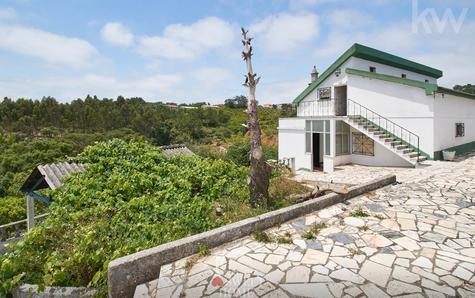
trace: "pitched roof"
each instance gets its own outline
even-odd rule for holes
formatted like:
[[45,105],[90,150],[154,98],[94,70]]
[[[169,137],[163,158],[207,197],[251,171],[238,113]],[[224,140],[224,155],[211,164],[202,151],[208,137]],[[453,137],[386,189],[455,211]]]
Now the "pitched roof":
[[179,154],[190,155],[194,155],[194,153],[183,144],[174,144],[172,145],[162,146],[163,154],[168,157],[171,156],[173,156]]
[[436,78],[442,77],[443,73],[442,71],[425,65],[402,58],[379,50],[356,43],[345,52],[328,68],[318,78],[315,82],[312,83],[294,99],[293,103],[297,104],[315,89],[337,69],[351,57],[355,57],[391,66]]
[[429,83],[389,75],[377,73],[374,73],[366,71],[349,68],[346,68],[346,73],[352,75],[356,75],[369,78],[382,80],[386,81],[424,89],[427,95],[431,95],[435,93],[449,94],[455,96],[462,97],[475,100],[475,94],[472,94],[440,86],[436,84]]
[[34,169],[30,175],[26,180],[20,189],[21,191],[26,192],[47,188],[54,189],[60,187],[63,183],[64,179],[68,177],[73,173],[79,172],[83,172],[85,170],[82,164],[64,162],[62,163],[55,163],[51,164],[39,165]]

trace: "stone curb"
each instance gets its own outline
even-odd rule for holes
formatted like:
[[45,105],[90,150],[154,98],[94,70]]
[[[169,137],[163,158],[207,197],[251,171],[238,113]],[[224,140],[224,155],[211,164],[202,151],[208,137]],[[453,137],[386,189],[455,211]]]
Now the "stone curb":
[[160,269],[162,265],[168,264],[198,252],[200,244],[212,248],[251,234],[256,230],[263,230],[312,212],[332,205],[396,182],[396,175],[387,175],[361,185],[350,187],[347,194],[339,194],[333,193],[297,204],[237,222],[212,230],[164,244],[113,260],[108,265],[108,281],[109,297],[133,297],[137,286],[159,277]]
[[15,289],[12,294],[14,298],[46,298],[57,297],[80,298],[86,298],[93,297],[97,290],[91,288],[77,287],[45,287],[45,291],[39,291],[37,285],[23,284]]

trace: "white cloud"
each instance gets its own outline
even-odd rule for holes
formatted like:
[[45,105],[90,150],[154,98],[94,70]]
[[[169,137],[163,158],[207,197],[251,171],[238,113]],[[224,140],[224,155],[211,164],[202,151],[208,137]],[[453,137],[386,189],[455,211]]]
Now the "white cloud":
[[91,59],[95,58],[98,53],[94,46],[87,42],[81,39],[68,37],[29,27],[0,25],[0,48],[28,56],[39,58],[49,63],[63,65],[73,67],[84,67],[91,64]]
[[410,22],[396,23],[369,31],[362,31],[346,30],[343,27],[328,33],[324,46],[318,48],[315,53],[318,60],[329,58],[335,59],[355,42],[370,46],[444,71],[444,76],[438,80],[441,85],[452,87],[456,84],[462,84],[473,83],[475,76],[475,61],[472,57],[475,46],[475,39],[472,38],[475,31],[475,21],[463,23],[459,34],[448,28],[439,34],[434,30],[430,33],[425,31],[413,32]]
[[[289,0],[289,9],[295,11],[306,11],[313,8],[317,6],[329,4],[337,4],[343,2],[346,4],[356,4],[361,7],[361,0]],[[371,0],[367,1],[364,1],[371,5],[379,5],[384,4],[389,1],[387,0]]]
[[203,68],[192,71],[192,77],[200,82],[204,84],[211,85],[215,86],[215,85],[225,81],[227,81],[233,78],[233,74],[229,71],[225,69],[212,67],[206,67],[208,68]]
[[328,33],[327,39],[318,46],[314,53],[315,53],[317,57],[333,57],[340,55],[354,43],[358,43],[396,54],[401,53],[409,53],[417,46],[418,38],[416,35],[410,34],[410,23],[397,23],[383,28],[370,31],[358,31],[347,28],[338,28],[335,30]]
[[256,97],[260,104],[269,103],[291,103],[298,94],[307,87],[309,82],[309,78],[302,79],[281,81],[276,81],[262,84],[258,86],[256,93]]
[[102,27],[101,31],[101,35],[102,39],[110,44],[118,46],[131,46],[134,41],[134,36],[128,28],[120,23],[116,22],[109,22]]
[[370,25],[374,25],[374,18],[370,15],[368,15],[359,11],[351,9],[337,9],[329,12],[327,16],[324,20],[326,20],[333,29],[337,28],[352,29],[365,27]]
[[303,14],[295,14],[281,13],[281,14],[269,16],[258,22],[251,24],[250,29],[250,35],[256,37],[256,43],[268,51],[278,53],[288,53],[300,47],[305,43],[318,36],[319,34],[319,19],[317,15],[309,13]]
[[6,7],[4,8],[0,7],[0,20],[9,20],[14,19],[17,17],[16,10],[10,7]]
[[190,25],[174,24],[167,26],[164,30],[162,35],[158,36],[144,36],[140,38],[138,52],[147,57],[162,57],[172,59],[190,59],[195,58],[208,50],[223,48],[229,47],[234,40],[234,27],[229,23],[217,17],[206,17]]

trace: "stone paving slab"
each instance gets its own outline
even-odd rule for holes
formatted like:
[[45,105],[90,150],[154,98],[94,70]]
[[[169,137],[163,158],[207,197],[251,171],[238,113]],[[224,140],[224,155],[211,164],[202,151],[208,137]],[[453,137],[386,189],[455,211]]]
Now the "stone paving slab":
[[[252,237],[246,237],[211,250],[211,254],[192,263],[187,258],[162,267],[159,279],[140,286],[136,290],[136,297],[395,297],[475,297],[475,156],[471,155],[455,163],[439,162],[424,168],[397,170],[403,173],[403,183],[386,187],[329,207],[265,231],[274,238],[291,236],[292,243],[259,243]],[[325,227],[320,230],[313,240],[302,237],[310,230],[323,223]],[[381,176],[395,169],[379,168]],[[351,174],[345,173],[347,183],[360,183],[351,180]],[[356,173],[357,181],[362,173]]]

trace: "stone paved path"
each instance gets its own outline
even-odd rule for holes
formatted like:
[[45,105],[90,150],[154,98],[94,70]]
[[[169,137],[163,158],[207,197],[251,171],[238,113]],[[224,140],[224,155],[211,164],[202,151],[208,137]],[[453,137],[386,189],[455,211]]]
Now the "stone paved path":
[[[431,167],[404,171],[404,183],[387,187],[313,213],[268,230],[268,234],[275,238],[291,236],[292,244],[266,243],[257,242],[253,237],[247,237],[212,250],[211,255],[199,259],[190,269],[185,259],[163,267],[159,279],[137,288],[136,297],[362,297],[475,297],[475,156],[456,163],[439,163]],[[315,239],[305,239],[301,236],[321,222],[327,226],[318,232]]]

